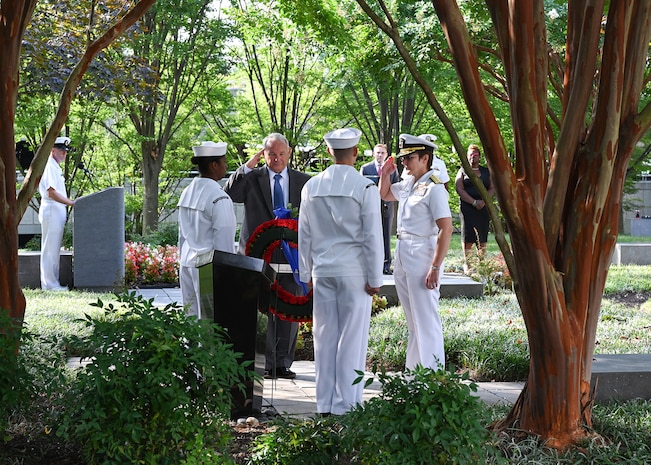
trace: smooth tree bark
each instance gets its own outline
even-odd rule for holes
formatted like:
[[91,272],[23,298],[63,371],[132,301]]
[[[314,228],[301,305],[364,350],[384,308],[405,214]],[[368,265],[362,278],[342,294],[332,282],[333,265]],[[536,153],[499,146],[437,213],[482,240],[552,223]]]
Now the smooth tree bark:
[[[498,233],[498,240],[514,280],[515,290],[527,329],[530,354],[530,372],[522,393],[507,416],[493,425],[497,430],[509,430],[522,434],[537,435],[550,446],[565,449],[590,434],[593,395],[590,384],[597,326],[606,278],[618,232],[624,178],[634,147],[651,125],[651,106],[640,98],[644,96],[651,29],[651,1],[606,2],[602,0],[569,0],[565,58],[553,54],[546,38],[546,14],[543,1],[487,0],[503,64],[514,136],[512,149],[505,144],[479,73],[480,66],[462,14],[455,0],[432,0],[447,39],[464,97],[490,168],[501,212],[510,235],[510,245]],[[380,0],[386,21],[372,11],[363,0],[356,0],[365,11],[393,40],[413,75],[432,103],[430,84],[420,78],[407,49],[401,44],[398,24]],[[548,101],[552,70],[560,62],[560,92],[563,113],[555,116]],[[465,152],[442,111],[436,111],[450,132],[458,153]]]
[[67,118],[75,91],[93,58],[136,22],[155,2],[155,0],[139,0],[113,25],[97,39],[89,43],[80,60],[68,77],[60,97],[58,110],[39,148],[26,175],[19,193],[16,196],[16,169],[14,121],[19,81],[19,66],[22,37],[37,4],[37,0],[3,0],[0,4],[0,93],[0,177],[2,185],[0,203],[0,235],[2,239],[0,250],[0,309],[9,310],[10,317],[22,322],[25,309],[25,300],[18,277],[18,225],[37,187],[52,147]]
[[[0,6],[0,77],[0,151],[0,284],[0,309],[9,311],[11,317],[22,319],[25,307],[25,299],[21,289],[18,277],[18,227],[22,214],[18,212],[16,194],[16,163],[14,133],[14,125],[17,93],[19,82],[19,64],[21,44],[25,31],[36,5],[36,0],[17,0],[11,1],[3,0]],[[1,333],[7,328],[0,328]]]

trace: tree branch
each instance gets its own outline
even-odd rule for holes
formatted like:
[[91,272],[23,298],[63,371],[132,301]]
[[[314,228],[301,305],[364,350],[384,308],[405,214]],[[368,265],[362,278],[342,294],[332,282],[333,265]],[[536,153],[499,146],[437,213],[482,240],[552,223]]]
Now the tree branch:
[[46,163],[55,140],[66,121],[75,91],[94,57],[102,50],[107,47],[125,31],[139,20],[155,2],[155,0],[140,0],[115,24],[99,38],[90,44],[81,58],[69,76],[60,97],[58,110],[45,136],[41,145],[37,150],[33,161],[27,173],[17,198],[17,210],[19,219],[23,215],[37,187],[37,183],[45,168]]

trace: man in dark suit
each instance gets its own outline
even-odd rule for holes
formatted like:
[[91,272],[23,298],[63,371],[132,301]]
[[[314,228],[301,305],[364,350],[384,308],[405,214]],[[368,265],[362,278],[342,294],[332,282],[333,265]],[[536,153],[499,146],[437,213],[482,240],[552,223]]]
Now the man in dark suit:
[[[272,133],[263,140],[263,148],[231,175],[224,189],[234,202],[244,204],[244,217],[240,232],[239,253],[244,254],[249,237],[260,224],[276,217],[272,210],[278,206],[287,207],[289,202],[294,207],[299,207],[302,187],[310,179],[309,175],[287,167],[292,151],[287,140],[282,134]],[[295,373],[290,369],[294,356],[298,327],[298,323],[283,320],[269,313],[266,353],[265,378],[295,378]],[[279,282],[283,288],[299,296],[299,288],[290,274],[278,277]],[[274,255],[273,263],[287,263],[283,258]],[[256,167],[263,157],[266,166]]]
[[[391,265],[392,261],[391,250],[391,231],[393,222],[395,207],[395,202],[389,202],[381,200],[382,225],[384,242],[384,257],[383,274],[391,274]],[[381,168],[388,155],[386,144],[377,144],[373,150],[374,161],[368,163],[363,165],[360,170],[360,174],[373,180],[377,185],[379,181],[379,177],[381,173]],[[397,171],[390,176],[391,183],[395,183],[400,181]]]

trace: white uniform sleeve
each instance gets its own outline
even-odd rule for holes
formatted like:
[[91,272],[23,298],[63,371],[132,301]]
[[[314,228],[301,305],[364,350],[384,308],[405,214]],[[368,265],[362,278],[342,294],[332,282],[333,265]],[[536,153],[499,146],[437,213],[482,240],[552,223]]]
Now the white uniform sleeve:
[[362,224],[364,237],[363,242],[364,256],[366,257],[367,275],[368,286],[380,288],[383,282],[382,269],[384,257],[384,251],[382,229],[381,208],[381,201],[378,188],[374,186],[364,189],[362,204]]
[[236,219],[232,201],[228,196],[223,196],[212,203],[212,214],[213,224],[212,228],[213,236],[212,241],[213,245],[213,249],[226,252],[235,253],[235,249],[234,244],[236,228]]
[[435,221],[442,218],[451,217],[451,211],[449,205],[449,194],[442,184],[432,185],[433,190],[429,199],[430,204],[429,205],[432,217]]
[[310,209],[306,186],[301,191],[301,203],[299,212],[298,237],[299,265],[299,274],[301,282],[308,283],[311,281],[311,274],[313,265],[312,258],[312,233],[310,228],[309,219]]
[[42,198],[49,198],[49,188],[53,188],[56,190],[58,190],[60,182],[56,178],[61,176],[56,170],[56,165],[50,162],[49,158],[39,183],[39,193]]

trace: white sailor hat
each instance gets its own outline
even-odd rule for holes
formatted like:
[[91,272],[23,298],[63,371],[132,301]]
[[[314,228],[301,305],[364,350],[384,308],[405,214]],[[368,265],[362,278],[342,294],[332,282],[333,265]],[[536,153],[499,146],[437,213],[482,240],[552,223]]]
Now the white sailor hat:
[[436,145],[428,140],[423,138],[414,136],[409,134],[401,134],[399,137],[399,145],[400,151],[398,154],[398,158],[403,156],[408,155],[414,152],[422,151],[432,153],[435,149]]
[[361,136],[361,131],[354,128],[345,128],[332,131],[328,133],[323,137],[328,147],[332,149],[348,149],[357,146]]
[[434,148],[434,150],[437,150],[438,148],[437,144],[435,144],[436,139],[437,141],[437,136],[432,134],[422,134],[417,137],[427,140],[433,144]]
[[196,163],[195,159],[202,158],[213,157],[217,157],[226,156],[227,144],[228,143],[222,142],[203,141],[201,145],[192,147],[194,155],[191,162]]
[[68,137],[57,137],[53,146],[53,147],[67,151],[71,149],[70,145],[71,139]]

